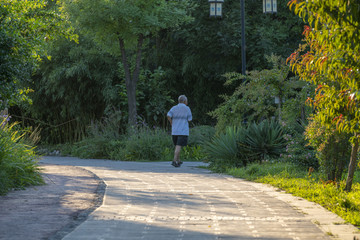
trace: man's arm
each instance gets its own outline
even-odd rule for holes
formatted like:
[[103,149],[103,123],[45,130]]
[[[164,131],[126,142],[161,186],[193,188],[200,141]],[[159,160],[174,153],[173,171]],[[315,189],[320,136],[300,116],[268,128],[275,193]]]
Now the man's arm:
[[192,121],[192,114],[190,108],[189,109],[188,118],[188,122]]
[[168,120],[172,126],[172,118],[169,116],[167,116]]

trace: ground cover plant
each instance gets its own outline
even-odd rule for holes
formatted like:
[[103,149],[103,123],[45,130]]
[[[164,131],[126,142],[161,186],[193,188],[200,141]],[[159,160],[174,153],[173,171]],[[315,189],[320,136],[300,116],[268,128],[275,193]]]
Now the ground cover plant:
[[38,185],[43,183],[37,162],[37,157],[34,152],[33,148],[23,143],[24,136],[20,131],[16,129],[16,123],[6,125],[4,120],[0,126],[0,195],[3,195],[13,189],[21,189],[27,186],[34,185]]
[[327,209],[335,213],[341,217],[346,221],[356,226],[360,226],[360,171],[356,172],[352,191],[350,192],[345,191],[345,181],[343,180],[338,182],[322,180],[328,176],[325,176],[319,172],[308,171],[302,167],[291,163],[271,162],[261,164],[255,163],[250,165],[245,168],[227,168],[226,173],[236,177],[239,177],[257,182],[270,184],[296,196],[298,196],[321,205]]

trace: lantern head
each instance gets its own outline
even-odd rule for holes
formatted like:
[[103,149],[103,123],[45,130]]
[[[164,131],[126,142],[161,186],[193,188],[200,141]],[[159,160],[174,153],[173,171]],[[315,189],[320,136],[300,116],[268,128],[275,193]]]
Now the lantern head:
[[263,0],[263,12],[266,13],[277,13],[277,4],[276,0]]
[[222,17],[222,5],[224,2],[224,0],[208,0],[208,1],[210,4],[210,17]]

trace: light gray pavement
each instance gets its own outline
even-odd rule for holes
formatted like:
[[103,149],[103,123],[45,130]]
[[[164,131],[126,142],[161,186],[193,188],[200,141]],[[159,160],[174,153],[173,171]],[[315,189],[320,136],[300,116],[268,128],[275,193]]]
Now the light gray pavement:
[[124,239],[173,240],[227,239],[292,240],[338,239],[353,240],[353,236],[360,236],[356,228],[351,225],[344,224],[342,219],[326,210],[316,204],[286,194],[266,185],[250,182],[224,175],[214,174],[204,169],[196,168],[204,163],[185,162],[181,168],[173,168],[169,162],[153,162],[149,163],[112,161],[104,160],[86,160],[74,158],[52,157],[44,157],[41,162],[49,164],[69,165],[82,167],[94,173],[107,184],[103,204],[90,215],[87,220],[66,236],[63,240],[101,240]]

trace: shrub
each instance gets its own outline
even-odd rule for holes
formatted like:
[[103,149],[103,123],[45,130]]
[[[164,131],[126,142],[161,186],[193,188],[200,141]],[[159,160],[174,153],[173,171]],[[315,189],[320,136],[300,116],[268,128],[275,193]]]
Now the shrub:
[[43,183],[43,180],[40,174],[37,162],[37,157],[34,152],[33,148],[22,143],[23,134],[16,130],[16,124],[4,124],[4,121],[0,128],[0,195],[5,194],[12,189],[20,189],[32,185],[38,185]]
[[351,150],[351,143],[347,140],[351,137],[347,134],[338,132],[335,128],[333,129],[328,129],[317,122],[317,120],[313,119],[306,129],[306,137],[309,141],[310,145],[314,147],[317,151],[316,157],[318,158],[321,170],[326,174],[328,180],[336,181],[340,181],[343,173],[350,158]]
[[209,158],[210,166],[213,170],[218,171],[224,171],[227,167],[232,166],[242,166],[245,164],[244,160],[246,159],[243,152],[240,151],[240,142],[244,142],[245,137],[246,133],[245,129],[241,127],[227,127],[224,133],[221,133],[215,137],[210,141],[207,142],[203,145],[204,151]]
[[180,158],[186,161],[201,161],[205,160],[206,156],[201,147],[201,146],[197,145],[199,146],[187,146],[183,148],[182,149],[182,150]]
[[268,157],[279,157],[281,153],[283,153],[286,145],[286,141],[284,138],[284,132],[281,126],[277,121],[271,120],[265,120],[258,124],[254,123],[249,125],[246,131],[246,138],[244,144],[250,149],[248,150],[255,154],[255,157],[261,161]]
[[266,120],[258,124],[253,123],[246,127],[228,127],[225,132],[218,135],[204,145],[204,150],[208,157],[209,157],[212,169],[218,171],[223,171],[229,167],[235,167],[244,166],[255,161],[260,161],[260,162],[266,158],[277,157],[284,151],[286,142],[283,136],[283,131],[281,125],[274,121],[268,121]]
[[209,141],[215,134],[215,128],[211,126],[203,125],[199,126],[197,126],[190,129],[189,144],[191,146],[197,146],[202,144],[205,142]]
[[104,137],[101,136],[95,137],[86,138],[83,140],[74,144],[71,151],[71,155],[81,158],[82,158],[105,159],[109,157],[109,142],[110,140]]
[[288,134],[285,135],[285,139],[287,140],[286,151],[285,153],[281,155],[282,159],[286,161],[286,162],[290,162],[295,164],[305,169],[309,169],[311,167],[315,169],[319,169],[319,163],[314,150],[311,146],[309,146],[307,140],[306,142],[305,137],[303,134],[297,133],[292,134],[294,135]]
[[165,154],[174,148],[170,137],[164,130],[158,129],[151,129],[144,127],[142,127],[132,133],[132,134],[125,137],[121,140],[115,141],[111,145],[112,151],[110,154],[111,158],[116,160],[133,161],[141,160],[150,161],[158,161],[163,160],[169,154]]
[[121,112],[117,111],[113,111],[108,117],[104,117],[101,121],[94,121],[87,129],[87,137],[80,141],[72,145],[70,149],[66,146],[62,148],[63,153],[69,153],[74,156],[82,158],[90,158],[105,159],[110,158],[111,146],[110,142],[117,140],[122,136],[120,134],[121,130],[119,126],[122,117]]

